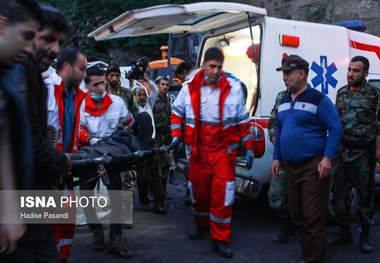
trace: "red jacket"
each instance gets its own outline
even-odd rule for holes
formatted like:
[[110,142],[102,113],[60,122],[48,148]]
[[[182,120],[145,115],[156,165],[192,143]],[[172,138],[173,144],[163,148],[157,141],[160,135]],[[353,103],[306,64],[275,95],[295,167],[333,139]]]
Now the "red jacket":
[[[58,132],[58,142],[57,149],[63,152],[63,130],[64,116],[63,118],[64,110],[64,101],[63,96],[64,88],[62,79],[55,71],[52,75],[45,79],[45,83],[48,89],[48,125],[56,128]],[[74,101],[74,108],[75,106],[74,115],[73,130],[71,135],[70,142],[67,152],[71,153],[77,151],[76,142],[78,135],[79,131],[80,119],[80,107],[82,102],[86,95],[84,92],[77,87],[74,87],[75,94]]]
[[[220,88],[220,99],[219,103],[221,124],[223,129],[223,143],[228,153],[232,156],[236,156],[240,144],[239,141],[242,140],[246,149],[253,149],[254,145],[254,138],[252,134],[249,114],[245,106],[243,93],[240,81],[231,77],[227,77],[223,71],[222,77],[218,84]],[[198,151],[199,132],[200,116],[200,97],[201,99],[200,88],[204,82],[204,71],[203,69],[196,74],[192,80],[184,84],[176,100],[173,105],[171,119],[172,137],[176,137],[181,138],[181,130],[184,119],[185,121],[185,135],[184,140],[186,145],[189,146],[192,155],[196,155]]]

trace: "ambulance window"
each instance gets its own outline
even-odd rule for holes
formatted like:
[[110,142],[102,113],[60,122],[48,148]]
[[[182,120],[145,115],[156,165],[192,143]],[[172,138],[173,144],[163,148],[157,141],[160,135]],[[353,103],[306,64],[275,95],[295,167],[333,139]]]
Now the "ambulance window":
[[[245,85],[247,89],[247,94],[246,103],[247,109],[251,114],[254,111],[257,97],[258,77],[258,72],[260,48],[260,39],[261,30],[259,25],[252,26],[252,30],[254,41],[254,45],[256,60],[254,60],[255,56],[252,47],[252,42],[249,27],[246,28],[209,38],[206,39],[202,50],[201,61],[203,61],[206,50],[212,47],[216,47],[221,49],[224,55],[225,59],[223,66],[224,71],[231,73],[241,80]],[[257,60],[257,64],[253,62]]]

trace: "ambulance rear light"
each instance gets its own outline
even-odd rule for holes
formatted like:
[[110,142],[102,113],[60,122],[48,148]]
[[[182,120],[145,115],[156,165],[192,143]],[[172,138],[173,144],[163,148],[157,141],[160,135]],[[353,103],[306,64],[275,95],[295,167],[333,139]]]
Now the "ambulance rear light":
[[251,123],[251,130],[254,137],[254,143],[253,141],[254,146],[254,150],[255,158],[259,158],[263,156],[265,152],[265,134],[263,128],[259,125],[255,123]]
[[297,47],[299,46],[300,38],[295,36],[284,35],[280,34],[280,45],[282,46]]

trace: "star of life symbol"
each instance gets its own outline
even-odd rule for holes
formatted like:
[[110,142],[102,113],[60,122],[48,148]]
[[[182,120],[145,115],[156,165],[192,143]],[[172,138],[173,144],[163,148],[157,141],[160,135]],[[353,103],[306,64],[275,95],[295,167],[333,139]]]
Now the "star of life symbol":
[[320,85],[321,85],[321,92],[324,94],[328,94],[328,87],[329,85],[335,89],[338,81],[332,76],[337,70],[337,68],[334,62],[327,66],[327,56],[320,56],[320,65],[319,65],[315,62],[312,63],[311,70],[312,70],[317,74],[311,81],[314,87],[315,88]]

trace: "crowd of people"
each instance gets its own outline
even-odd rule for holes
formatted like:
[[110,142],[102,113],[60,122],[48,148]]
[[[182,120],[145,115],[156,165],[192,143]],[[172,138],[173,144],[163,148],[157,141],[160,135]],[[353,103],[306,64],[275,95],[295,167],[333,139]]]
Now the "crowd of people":
[[[86,55],[76,46],[60,50],[64,39],[72,30],[71,20],[58,9],[40,5],[34,0],[12,0],[0,2],[0,189],[15,190],[27,190],[72,189],[71,156],[82,147],[97,145],[118,130],[125,130],[136,136],[142,150],[177,144],[183,140],[191,153],[188,183],[189,197],[193,206],[194,230],[188,235],[188,239],[202,239],[211,235],[212,251],[226,258],[233,258],[230,238],[235,186],[235,164],[241,141],[244,146],[249,160],[254,160],[255,140],[250,123],[250,115],[245,106],[245,97],[241,81],[223,70],[224,54],[217,48],[211,48],[206,51],[201,69],[188,81],[184,81],[191,68],[188,63],[181,64],[176,72],[182,87],[175,101],[168,93],[171,81],[168,76],[161,76],[152,81],[145,72],[140,80],[130,80],[130,87],[122,87],[120,67],[115,64],[109,65],[106,71],[94,66],[88,68]],[[353,186],[357,189],[360,197],[358,212],[361,227],[360,249],[367,254],[375,250],[369,236],[370,226],[374,224],[374,169],[376,160],[380,160],[380,95],[378,89],[366,82],[370,63],[365,57],[357,56],[350,60],[347,76],[347,84],[338,91],[335,105],[324,95],[307,84],[309,65],[302,57],[291,55],[283,59],[278,71],[282,71],[286,89],[277,96],[267,131],[275,149],[271,169],[273,176],[268,195],[269,204],[276,210],[283,223],[280,231],[273,236],[273,242],[282,243],[294,232],[302,248],[302,256],[294,262],[325,262],[325,244],[345,245],[354,243],[350,224],[350,192]],[[139,202],[144,210],[151,211],[149,193],[153,196],[153,213],[166,214],[164,201],[171,198],[167,190],[168,178],[173,176],[173,165],[166,156],[154,154],[135,170],[108,173],[108,187],[112,208],[108,252],[119,257],[131,258],[134,254],[123,242],[123,228],[133,227],[133,197],[136,180]],[[75,230],[75,224],[24,224],[18,219],[15,200],[0,200],[1,208],[16,224],[0,224],[0,262],[66,262],[69,255]],[[340,232],[326,241],[325,233],[330,176],[335,161],[335,188],[333,201]],[[93,207],[84,209],[93,237],[92,248],[96,251],[105,250],[104,231]],[[80,189],[93,191],[99,179],[80,184]],[[57,58],[56,71],[46,77],[41,76],[52,64]],[[78,87],[84,79],[87,93]]]

